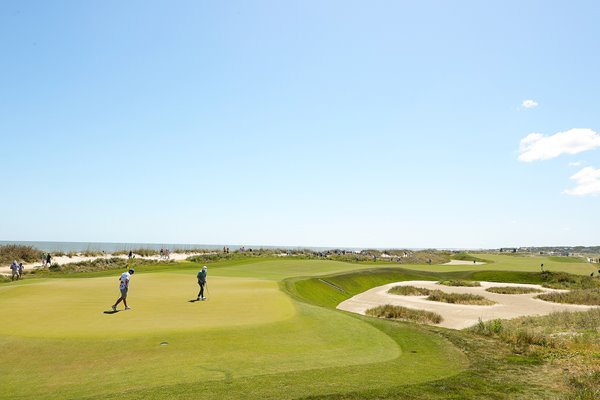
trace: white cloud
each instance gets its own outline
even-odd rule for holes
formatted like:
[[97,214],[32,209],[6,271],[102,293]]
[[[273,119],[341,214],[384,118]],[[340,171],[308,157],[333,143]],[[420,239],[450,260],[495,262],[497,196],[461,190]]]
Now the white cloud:
[[564,132],[560,132],[550,136],[546,136],[540,133],[531,133],[521,140],[519,151],[520,154],[518,158],[520,161],[529,162],[539,160],[544,160],[554,158],[562,154],[575,154],[594,149],[600,147],[600,135],[590,129],[585,129],[575,128]]
[[538,105],[539,104],[535,101],[531,99],[527,99],[522,102],[522,107],[527,109],[531,109],[537,107]]
[[573,167],[578,167],[584,164],[581,162],[570,162],[569,161],[568,166]]
[[577,186],[571,189],[568,189],[564,191],[565,194],[577,196],[596,195],[600,194],[600,169],[595,169],[591,167],[586,167],[581,170],[569,178],[576,182]]

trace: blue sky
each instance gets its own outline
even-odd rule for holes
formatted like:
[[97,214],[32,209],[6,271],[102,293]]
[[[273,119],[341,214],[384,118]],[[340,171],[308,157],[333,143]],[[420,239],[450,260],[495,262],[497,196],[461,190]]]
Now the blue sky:
[[599,8],[598,2],[482,1],[326,1],[176,1],[5,2],[0,7],[0,130],[3,152],[0,239],[312,246],[488,248],[506,246],[600,244],[600,141]]

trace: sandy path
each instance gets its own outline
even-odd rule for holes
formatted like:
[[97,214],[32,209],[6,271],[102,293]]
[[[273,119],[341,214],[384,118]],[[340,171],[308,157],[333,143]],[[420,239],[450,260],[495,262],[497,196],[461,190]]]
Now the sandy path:
[[[107,259],[115,257],[123,259],[127,259],[128,255],[116,255],[106,254],[101,256],[85,256],[79,255],[70,257],[66,256],[62,256],[52,257],[52,264],[57,263],[61,265],[86,261],[92,261],[98,259]],[[208,254],[206,253],[171,253],[168,260],[181,261],[186,259],[189,257],[202,254]],[[26,272],[28,271],[42,267],[41,261],[37,262],[31,263],[23,263]],[[0,274],[9,275],[11,274],[10,265],[0,266]],[[152,260],[160,260],[160,256],[156,255],[144,257],[136,255],[135,259]]]
[[[583,305],[571,305],[548,302],[533,298],[539,293],[513,295],[508,295],[485,292],[486,288],[494,286],[522,286],[536,288],[547,292],[559,290],[544,288],[538,285],[502,283],[494,282],[481,282],[481,287],[452,287],[441,285],[431,281],[405,281],[380,286],[357,295],[339,304],[337,309],[364,314],[366,310],[380,305],[389,304],[430,311],[440,314],[444,319],[438,326],[455,329],[461,329],[477,324],[479,319],[486,321],[496,319],[508,319],[530,315],[545,315],[557,311],[584,311],[594,307]],[[402,296],[386,293],[390,288],[396,286],[413,286],[431,289],[438,289],[446,292],[479,294],[498,303],[490,306],[451,304],[426,300],[426,296]]]

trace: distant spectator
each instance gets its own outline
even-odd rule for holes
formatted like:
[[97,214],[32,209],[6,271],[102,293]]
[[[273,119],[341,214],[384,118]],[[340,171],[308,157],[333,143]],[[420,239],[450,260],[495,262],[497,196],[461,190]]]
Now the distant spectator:
[[133,256],[133,254],[131,250],[130,250],[128,254],[128,258],[131,259]]
[[544,265],[542,262],[540,268],[541,266],[541,271],[543,274],[544,270]]
[[46,257],[46,266],[50,267],[51,265],[51,255],[49,252]]
[[10,267],[12,275],[11,276],[11,280],[19,279],[19,275],[18,271],[19,267],[16,260],[14,260]]
[[21,263],[23,262],[19,263],[18,270],[19,279],[22,279],[23,278],[24,270],[23,263]]

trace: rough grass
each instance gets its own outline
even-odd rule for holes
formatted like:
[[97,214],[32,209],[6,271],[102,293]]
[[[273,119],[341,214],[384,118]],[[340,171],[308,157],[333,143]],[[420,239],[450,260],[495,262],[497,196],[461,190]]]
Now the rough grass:
[[502,294],[510,294],[508,295],[519,294],[539,293],[543,291],[542,290],[534,288],[519,286],[506,286],[502,287],[491,287],[486,289],[487,292]]
[[388,293],[397,295],[412,296],[420,296],[429,295],[431,291],[429,289],[412,286],[395,286],[388,290]]
[[27,263],[33,262],[40,261],[43,253],[39,250],[31,246],[15,245],[10,244],[8,245],[0,245],[0,264],[8,264],[15,260],[18,262],[22,261]]
[[366,315],[372,316],[380,318],[411,321],[422,323],[431,323],[438,324],[444,319],[439,314],[432,312],[421,310],[417,310],[395,305],[385,304],[387,305],[380,306],[366,310]]
[[479,281],[473,281],[454,279],[456,280],[445,280],[438,282],[441,285],[449,286],[466,287],[477,287],[481,286]]
[[571,304],[591,305],[600,306],[600,289],[584,289],[582,290],[572,290],[568,292],[558,292],[544,293],[537,296],[536,297],[542,300],[551,302]]
[[449,293],[439,290],[432,290],[426,300],[456,304],[481,305],[492,305],[496,303],[482,296],[473,294],[465,293]]
[[570,389],[566,399],[593,400],[600,398],[600,364],[597,360],[600,356],[600,309],[596,308],[585,312],[558,312],[543,316],[531,316],[508,320],[498,320],[481,322],[468,330],[481,335],[497,338],[513,347],[513,352],[529,356],[534,356],[548,362],[562,370]]

